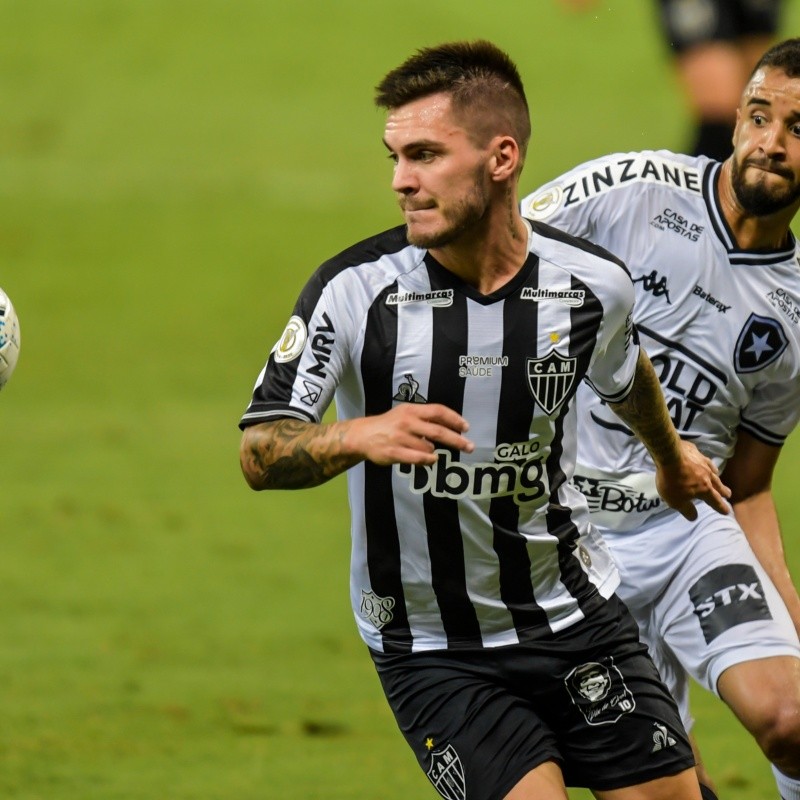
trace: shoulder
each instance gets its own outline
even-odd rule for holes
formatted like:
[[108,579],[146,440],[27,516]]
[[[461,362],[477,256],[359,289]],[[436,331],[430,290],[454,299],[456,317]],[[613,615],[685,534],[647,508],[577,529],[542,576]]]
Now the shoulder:
[[624,196],[632,205],[643,191],[659,186],[668,191],[686,192],[697,195],[702,195],[702,178],[710,159],[703,157],[694,157],[665,150],[611,154],[580,164],[531,193],[522,201],[522,214],[532,219],[544,220],[560,211],[592,201],[600,201],[614,195],[614,209],[622,211],[620,197]]
[[533,245],[538,256],[558,266],[579,271],[585,268],[606,268],[628,274],[627,268],[623,261],[606,249],[584,238],[570,234],[560,229],[539,221],[530,220],[533,236]]
[[320,265],[309,279],[304,290],[304,296],[308,299],[321,296],[324,291],[351,293],[360,289],[363,294],[373,296],[384,287],[390,285],[402,274],[410,272],[424,263],[425,251],[410,244],[407,239],[405,225],[401,225],[365,239],[347,248]]
[[369,265],[382,261],[387,265],[395,265],[399,268],[422,259],[424,252],[410,245],[407,239],[405,225],[401,225],[372,236],[352,245],[326,261],[317,270],[318,277],[326,283],[344,271]]

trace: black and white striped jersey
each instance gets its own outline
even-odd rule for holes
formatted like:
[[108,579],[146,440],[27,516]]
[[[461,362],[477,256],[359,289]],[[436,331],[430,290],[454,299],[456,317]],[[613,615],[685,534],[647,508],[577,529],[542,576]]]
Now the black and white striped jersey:
[[575,391],[584,379],[607,401],[622,400],[631,388],[638,352],[630,317],[634,290],[625,266],[601,249],[536,222],[529,229],[529,256],[516,277],[492,295],[481,295],[435,261],[430,253],[407,243],[404,225],[359,243],[321,266],[306,284],[283,334],[259,376],[240,427],[286,417],[318,422],[334,397],[339,419],[379,414],[399,403],[442,403],[466,417],[475,452],[466,454],[439,447],[435,466],[379,466],[365,461],[347,471],[352,521],[351,599],[359,630],[371,649],[388,652],[500,646],[535,639],[574,624],[609,597],[618,584],[617,573],[589,518],[585,500],[571,483],[576,447]]
[[[636,291],[634,318],[641,342],[656,367],[675,427],[722,467],[732,453],[741,429],[767,444],[780,446],[800,418],[800,274],[797,244],[792,236],[784,248],[770,252],[741,250],[721,211],[717,185],[721,164],[704,157],[692,157],[664,151],[613,154],[578,166],[522,200],[523,213],[595,242],[621,257],[631,272]],[[619,531],[635,528],[665,507],[655,491],[654,466],[645,448],[593,393],[581,390],[578,395],[582,423],[575,482],[586,493],[595,523]]]

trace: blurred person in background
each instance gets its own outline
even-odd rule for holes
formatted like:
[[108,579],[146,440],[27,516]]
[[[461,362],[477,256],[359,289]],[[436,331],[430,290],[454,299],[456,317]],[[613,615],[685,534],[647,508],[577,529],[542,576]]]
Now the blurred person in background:
[[[660,151],[611,155],[582,164],[525,198],[522,214],[603,245],[626,262],[636,287],[634,323],[657,371],[676,428],[717,463],[732,494],[734,516],[709,515],[701,508],[698,520],[690,523],[668,510],[658,498],[647,453],[593,394],[579,389],[579,447],[574,482],[587,496],[592,518],[608,542],[622,577],[620,595],[633,613],[661,673],[679,703],[687,729],[691,729],[687,673],[727,703],[769,758],[783,800],[800,800],[800,600],[787,566],[771,484],[783,443],[800,419],[800,249],[789,227],[800,208],[800,38],[774,45],[760,60],[740,100],[732,155],[723,162]],[[710,778],[699,769],[705,797],[712,797]]]
[[[774,41],[780,26],[780,14],[783,0],[658,0],[658,19],[663,39],[670,49],[682,88],[694,121],[694,132],[688,152],[693,155],[705,155],[721,162],[730,155],[737,107],[744,86],[758,59]],[[565,6],[585,10],[597,5],[598,0],[560,0]]]
[[[270,354],[242,419],[241,466],[253,490],[314,487],[346,471],[352,518],[351,597],[354,615],[400,729],[432,784],[447,800],[567,800],[565,784],[590,787],[602,800],[701,800],[691,749],[675,706],[638,638],[636,625],[612,592],[619,579],[603,542],[589,523],[585,498],[570,482],[576,441],[573,395],[585,379],[643,439],[658,465],[661,494],[690,517],[697,516],[693,498],[701,497],[725,513],[727,492],[712,464],[676,435],[647,355],[637,346],[630,319],[634,290],[624,266],[600,248],[521,218],[517,188],[531,129],[521,76],[507,55],[488,42],[459,42],[422,50],[385,76],[377,88],[376,104],[387,111],[384,142],[394,166],[392,185],[407,223],[360,242],[321,265],[303,289],[284,333]],[[335,395],[339,420],[328,424],[320,421]],[[301,569],[303,531],[274,532],[296,539]]]

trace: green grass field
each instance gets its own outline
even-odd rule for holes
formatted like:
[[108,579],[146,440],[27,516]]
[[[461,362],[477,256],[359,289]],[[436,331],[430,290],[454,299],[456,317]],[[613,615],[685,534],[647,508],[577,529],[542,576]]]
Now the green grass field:
[[[0,530],[0,797],[30,800],[401,800],[436,797],[395,728],[351,616],[347,595],[348,521],[343,478],[307,493],[252,494],[239,476],[237,422],[265,356],[282,330],[297,292],[315,265],[354,241],[399,222],[371,87],[416,47],[456,38],[488,37],[509,50],[522,70],[533,111],[534,135],[523,188],[530,189],[578,161],[613,150],[682,146],[688,120],[645,1],[600,2],[597,12],[578,17],[545,0],[505,8],[478,0],[446,3],[430,0],[279,4],[252,0],[0,0],[0,283],[13,297],[21,319],[24,346],[17,372],[1,397]],[[696,706],[700,743],[726,800],[774,798],[769,768],[718,701],[699,693]],[[777,488],[792,562],[800,575],[800,501],[791,481],[800,451],[789,442]],[[800,30],[800,9],[793,3],[785,19],[785,33]]]

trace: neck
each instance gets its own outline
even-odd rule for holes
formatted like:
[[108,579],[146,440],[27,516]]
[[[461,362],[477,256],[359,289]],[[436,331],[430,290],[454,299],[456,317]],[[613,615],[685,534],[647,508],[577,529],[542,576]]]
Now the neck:
[[788,244],[790,236],[790,225],[800,205],[800,201],[771,215],[763,216],[756,216],[742,207],[733,188],[732,177],[732,163],[730,157],[723,165],[718,178],[718,185],[721,210],[733,234],[739,248],[746,250],[761,250],[780,249]]
[[513,204],[502,207],[496,206],[487,210],[487,216],[481,225],[459,237],[456,241],[440,248],[432,248],[430,252],[440,264],[484,295],[488,295],[499,289],[516,275],[527,259],[528,251],[528,227],[521,217],[516,200],[512,199]]

